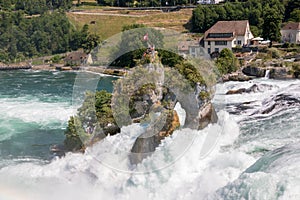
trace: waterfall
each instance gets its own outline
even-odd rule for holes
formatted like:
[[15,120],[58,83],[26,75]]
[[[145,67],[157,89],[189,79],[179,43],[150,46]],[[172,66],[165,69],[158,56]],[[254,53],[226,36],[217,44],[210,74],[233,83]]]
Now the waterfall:
[[270,71],[268,68],[265,73],[265,74],[264,78],[269,79]]

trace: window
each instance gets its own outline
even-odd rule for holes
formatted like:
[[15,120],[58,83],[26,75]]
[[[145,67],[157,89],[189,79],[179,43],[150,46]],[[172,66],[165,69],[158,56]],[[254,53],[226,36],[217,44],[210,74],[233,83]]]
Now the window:
[[219,52],[219,48],[215,48],[215,52]]
[[226,46],[227,45],[227,41],[216,41],[215,44],[216,45]]
[[208,45],[211,45],[211,43],[212,42],[208,41]]
[[211,49],[209,47],[208,49],[208,54],[212,53],[211,52]]
[[238,45],[240,45],[242,44],[241,40],[238,40],[237,44],[238,42]]
[[233,37],[233,33],[209,33],[208,36],[208,38],[228,38]]
[[236,45],[237,41],[236,43],[236,39],[234,42],[234,45]]

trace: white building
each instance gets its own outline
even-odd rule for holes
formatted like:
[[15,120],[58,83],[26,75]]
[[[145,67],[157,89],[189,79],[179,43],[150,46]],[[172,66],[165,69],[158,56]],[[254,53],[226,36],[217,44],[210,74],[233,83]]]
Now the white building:
[[286,42],[299,44],[300,42],[300,22],[289,22],[282,28],[280,32],[281,32],[281,38],[282,42]]
[[204,39],[204,47],[209,54],[213,52],[220,52],[222,49],[227,48],[231,50],[235,47],[240,46],[249,45],[252,38],[253,38],[253,34],[251,33],[249,24],[248,20],[244,20],[242,21],[219,21],[208,30],[205,32]]
[[225,0],[198,0],[197,3],[200,4],[217,4],[224,1]]
[[193,40],[189,41],[183,41],[179,42],[178,47],[178,54],[183,56],[184,57],[188,56],[188,55],[192,57],[200,57],[205,55],[205,53],[198,40]]

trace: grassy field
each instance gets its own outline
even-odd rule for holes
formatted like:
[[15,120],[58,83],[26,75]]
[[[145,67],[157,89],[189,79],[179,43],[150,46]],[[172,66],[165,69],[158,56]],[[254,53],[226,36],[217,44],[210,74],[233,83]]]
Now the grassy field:
[[89,9],[78,12],[71,12],[67,13],[67,15],[72,24],[77,28],[81,28],[85,24],[89,24],[90,31],[96,33],[100,35],[101,39],[106,39],[117,33],[121,32],[123,26],[133,24],[135,23],[144,24],[149,27],[158,27],[175,30],[179,32],[184,32],[188,30],[184,27],[188,22],[192,15],[192,10],[190,9],[181,10],[177,12],[164,13],[160,11],[123,11],[125,10],[117,11],[108,11],[107,9],[98,7],[98,8]]

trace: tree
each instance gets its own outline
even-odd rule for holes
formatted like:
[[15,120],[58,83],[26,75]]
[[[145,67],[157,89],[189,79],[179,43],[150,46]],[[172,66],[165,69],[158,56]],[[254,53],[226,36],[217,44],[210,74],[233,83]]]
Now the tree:
[[90,53],[95,47],[97,47],[100,42],[100,37],[96,34],[89,34],[86,39],[86,40],[82,45],[83,48],[86,53]]
[[[117,58],[117,59],[113,61],[111,65],[115,66],[126,67],[132,67],[136,66],[137,62],[136,61],[141,59],[143,55],[143,54],[148,47],[148,44],[154,45],[156,50],[157,49],[161,49],[163,46],[163,37],[162,33],[158,30],[151,28],[137,28],[139,29],[134,29],[128,30],[122,33],[121,40],[121,41],[118,45],[118,47],[114,53],[112,54],[112,58]],[[148,38],[148,40],[143,39],[146,34]],[[123,29],[130,27],[131,28],[130,26],[126,27],[123,27]],[[133,25],[132,28],[134,28]]]
[[267,8],[264,14],[263,33],[262,31],[263,38],[268,39],[271,41],[270,44],[271,47],[272,45],[272,41],[279,41],[281,37],[280,29],[281,25],[282,18],[283,16],[276,10],[272,8]]
[[300,22],[300,10],[299,9],[295,9],[294,11],[290,13],[290,16],[289,21]]
[[300,6],[300,1],[298,0],[289,0],[287,3],[286,7],[285,8],[285,15],[284,20],[287,21],[291,18],[292,14],[293,11],[298,10],[299,10]]
[[84,131],[81,124],[80,119],[79,121],[78,117],[74,117],[72,116],[69,120],[68,122],[68,126],[64,134],[65,134],[65,136],[64,145],[67,151],[76,151],[85,149],[84,140],[89,137],[88,136]]
[[110,128],[113,124],[116,128],[117,126],[112,112],[111,105],[112,94],[106,91],[102,90],[95,93],[91,92],[86,92],[85,99],[82,105],[78,110],[77,116],[71,116],[68,122],[68,126],[65,132],[65,139],[64,143],[67,150],[72,151],[83,150],[87,144],[89,144],[92,134],[93,130],[99,131],[100,135],[102,133],[97,128],[98,124],[103,130],[105,134],[115,134],[117,130],[112,130],[106,129],[109,124]]
[[234,54],[233,55],[232,51],[226,48],[221,51],[219,56],[216,61],[217,66],[220,73],[223,74],[231,73],[237,70],[238,68],[238,61]]

